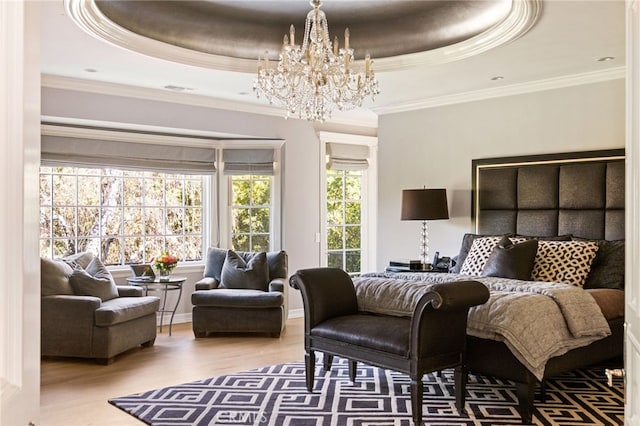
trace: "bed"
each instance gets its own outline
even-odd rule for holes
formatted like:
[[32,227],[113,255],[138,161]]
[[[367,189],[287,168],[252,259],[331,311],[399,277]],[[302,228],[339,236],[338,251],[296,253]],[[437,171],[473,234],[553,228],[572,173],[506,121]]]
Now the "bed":
[[[514,381],[517,390],[519,410],[524,423],[531,423],[534,407],[535,389],[539,385],[544,400],[544,379],[579,368],[621,357],[623,352],[624,294],[624,149],[551,155],[474,160],[472,164],[472,214],[473,232],[464,236],[456,264],[448,273],[366,274],[355,283],[361,310],[404,316],[414,297],[427,289],[430,283],[463,280],[473,277],[489,287],[491,296],[487,304],[471,309],[468,322],[466,364],[470,372]],[[520,323],[507,330],[503,324]]]

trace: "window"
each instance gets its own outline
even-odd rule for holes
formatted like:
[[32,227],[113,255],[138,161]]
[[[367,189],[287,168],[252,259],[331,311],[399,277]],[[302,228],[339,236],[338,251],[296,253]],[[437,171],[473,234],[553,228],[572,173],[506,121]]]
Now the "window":
[[326,184],[327,252],[327,266],[341,268],[351,275],[356,275],[361,272],[362,222],[361,194],[362,190],[362,172],[349,170],[335,170],[329,169],[326,173],[327,180]]
[[251,174],[247,175],[233,175],[229,177],[231,190],[231,215],[232,219],[231,232],[231,242],[233,250],[248,251],[269,251],[271,247],[271,214],[272,210],[271,183],[271,176]]
[[145,171],[131,171],[111,168],[40,167],[40,252],[43,257],[55,258],[82,251],[89,251],[99,256],[106,264],[113,265],[146,262],[164,250],[178,255],[181,260],[201,260],[203,255],[203,184],[207,177],[200,175],[173,174]]
[[281,140],[224,140],[96,128],[72,125],[43,124],[41,141],[40,212],[40,256],[54,258],[89,250],[110,266],[146,262],[166,250],[176,255],[182,261],[202,261],[208,247],[233,247],[239,250],[276,250],[280,248],[280,180],[279,165]]
[[377,138],[365,136],[327,132],[318,132],[321,145],[321,157],[323,161],[321,169],[321,197],[323,208],[321,212],[320,239],[322,253],[320,265],[341,268],[353,276],[374,268],[376,261],[376,252],[377,148]]

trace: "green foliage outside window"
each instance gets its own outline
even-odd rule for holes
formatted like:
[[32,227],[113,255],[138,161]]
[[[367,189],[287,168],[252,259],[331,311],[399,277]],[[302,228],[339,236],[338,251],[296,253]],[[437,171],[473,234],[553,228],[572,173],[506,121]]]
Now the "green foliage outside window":
[[44,257],[55,258],[86,250],[97,255],[107,264],[112,265],[147,262],[163,251],[174,253],[182,260],[201,260],[203,251],[202,205],[203,176],[181,175],[139,171],[125,171],[116,169],[70,168],[40,167],[40,254]]
[[271,177],[259,175],[235,175],[231,178],[232,200],[232,222],[231,237],[233,249],[243,251],[270,251],[271,215]]
[[362,173],[357,171],[327,170],[326,200],[327,240],[327,266],[340,268],[352,275],[358,275],[361,271],[361,249],[362,245],[361,234],[362,230],[361,226],[362,218],[361,203]]

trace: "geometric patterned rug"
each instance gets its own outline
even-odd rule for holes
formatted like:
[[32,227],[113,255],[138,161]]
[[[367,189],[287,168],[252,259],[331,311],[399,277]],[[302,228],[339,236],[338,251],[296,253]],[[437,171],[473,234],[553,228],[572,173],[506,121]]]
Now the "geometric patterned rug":
[[[349,381],[346,360],[336,357],[330,372],[325,373],[320,362],[316,367],[316,379],[313,393],[308,393],[305,386],[304,362],[297,362],[261,368],[242,373],[216,377],[112,399],[110,403],[149,425],[235,425],[304,426],[383,425],[412,426],[410,411],[409,378],[403,374],[358,363],[356,383]],[[624,425],[624,391],[622,381],[618,379],[610,389],[607,385],[603,367],[577,370],[548,381],[546,403],[535,402],[534,425]],[[515,387],[509,382],[481,376],[469,375],[466,403],[466,413],[459,415],[454,404],[453,370],[445,370],[440,378],[435,373],[423,376],[424,387],[423,420],[425,425],[480,425],[484,426],[521,424],[516,405]]]

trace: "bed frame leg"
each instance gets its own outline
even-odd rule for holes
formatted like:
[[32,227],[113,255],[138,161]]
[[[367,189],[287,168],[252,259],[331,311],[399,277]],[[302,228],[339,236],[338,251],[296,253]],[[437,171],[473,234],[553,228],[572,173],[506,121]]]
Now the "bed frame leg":
[[532,380],[526,383],[516,383],[518,400],[519,402],[519,409],[521,416],[523,424],[531,424],[532,422],[533,411],[535,391],[536,384],[534,380]]
[[543,403],[547,402],[546,401],[546,381],[547,380],[543,379],[540,384],[540,401]]
[[314,351],[307,351],[305,354],[305,367],[306,385],[308,392],[313,392],[315,369],[315,355]]

